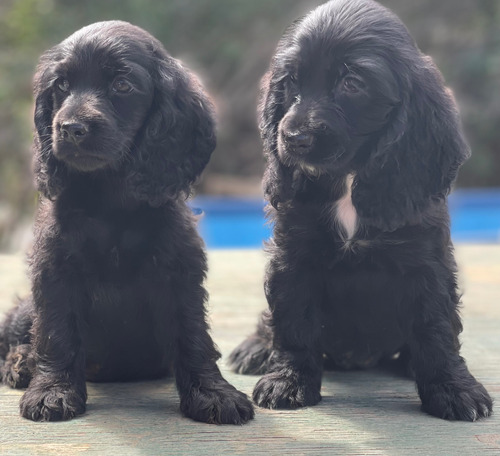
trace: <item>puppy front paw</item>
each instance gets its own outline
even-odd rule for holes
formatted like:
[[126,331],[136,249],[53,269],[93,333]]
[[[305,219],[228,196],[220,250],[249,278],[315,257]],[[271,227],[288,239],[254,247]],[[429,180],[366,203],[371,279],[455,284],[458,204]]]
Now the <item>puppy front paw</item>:
[[86,408],[86,393],[80,391],[72,385],[58,384],[60,385],[45,387],[34,385],[29,387],[21,399],[20,406],[21,415],[26,418],[35,421],[59,421],[68,420],[84,413]]
[[443,419],[452,420],[471,421],[490,416],[492,412],[492,400],[485,388],[473,378],[466,387],[458,386],[454,383],[447,383],[426,385],[421,389],[422,409],[429,414]]
[[281,372],[272,372],[261,378],[254,388],[253,399],[257,405],[264,408],[277,409],[293,409],[306,406],[311,406],[316,404],[321,400],[320,389],[320,382],[310,377],[293,375],[288,375]]
[[254,411],[252,403],[245,394],[239,391],[227,382],[223,381],[209,386],[192,387],[188,393],[181,397],[181,402],[180,407],[183,414],[188,417],[194,420],[211,424],[228,424],[241,425],[254,418]]

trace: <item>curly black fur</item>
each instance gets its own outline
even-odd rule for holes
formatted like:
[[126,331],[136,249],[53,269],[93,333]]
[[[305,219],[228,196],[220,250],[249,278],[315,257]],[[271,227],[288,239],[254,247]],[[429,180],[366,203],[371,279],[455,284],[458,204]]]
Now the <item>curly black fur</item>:
[[85,412],[86,381],[118,381],[164,377],[173,367],[181,400],[181,411],[192,419],[212,423],[242,424],[254,416],[250,400],[224,380],[215,362],[220,356],[210,337],[205,316],[206,291],[203,286],[207,267],[203,244],[196,231],[194,217],[185,202],[193,183],[207,163],[216,144],[213,108],[196,79],[163,49],[159,42],[140,28],[113,20],[84,27],[42,56],[35,78],[35,176],[42,195],[35,230],[35,244],[31,259],[32,297],[18,305],[5,319],[0,331],[0,355],[6,360],[2,368],[3,381],[15,387],[29,386],[21,400],[21,415],[32,420],[65,420]]
[[264,181],[270,219],[274,222],[274,236],[268,247],[271,257],[264,286],[270,310],[263,315],[257,332],[235,349],[229,358],[237,373],[267,373],[254,388],[254,400],[258,405],[269,408],[311,406],[319,401],[324,358],[339,368],[365,368],[401,352],[411,354],[411,362],[424,411],[445,419],[472,420],[490,415],[493,403],[483,386],[472,377],[459,353],[461,325],[455,266],[446,199],[461,163],[469,156],[453,97],[430,58],[421,54],[400,19],[372,0],[333,0],[321,6],[293,24],[280,41],[268,73],[263,77],[260,110],[260,125],[267,162]]

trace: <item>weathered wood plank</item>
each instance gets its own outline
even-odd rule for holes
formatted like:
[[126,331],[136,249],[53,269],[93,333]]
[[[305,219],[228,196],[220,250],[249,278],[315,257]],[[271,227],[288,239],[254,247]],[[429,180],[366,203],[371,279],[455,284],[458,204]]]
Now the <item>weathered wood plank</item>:
[[[496,404],[494,417],[477,423],[447,422],[427,416],[419,411],[419,401],[412,382],[381,370],[352,372],[329,372],[325,374],[322,391],[323,399],[318,406],[296,411],[278,411],[258,410],[254,421],[242,427],[204,425],[181,417],[178,411],[178,397],[172,380],[114,384],[89,384],[88,413],[81,418],[65,423],[33,423],[19,417],[17,405],[22,392],[0,387],[0,455],[147,455],[218,454],[391,455],[500,455],[500,412]],[[474,375],[482,381],[498,402],[500,396],[500,245],[473,246],[461,245],[457,249],[465,292],[463,314],[465,326],[463,337],[463,352]],[[211,269],[207,286],[210,292],[210,317],[216,342],[225,356],[247,334],[252,331],[259,311],[265,307],[262,283],[265,261],[264,255],[258,251],[212,251],[209,255]],[[24,275],[23,255],[15,256],[0,256],[0,314],[8,309],[14,296],[26,292],[29,287]],[[227,371],[223,358],[220,364],[224,374],[235,386],[250,394],[258,377],[236,375]]]

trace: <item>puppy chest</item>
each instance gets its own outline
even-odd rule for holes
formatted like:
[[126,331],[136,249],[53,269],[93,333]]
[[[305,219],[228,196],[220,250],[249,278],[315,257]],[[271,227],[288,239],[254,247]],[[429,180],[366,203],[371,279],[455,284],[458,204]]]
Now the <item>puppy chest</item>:
[[132,223],[127,220],[116,221],[89,217],[81,220],[79,236],[69,236],[71,245],[68,246],[74,258],[79,258],[84,268],[97,272],[102,272],[114,270],[120,270],[125,271],[130,268],[136,268],[148,258],[151,258],[156,237],[153,229],[144,226],[140,223]]
[[345,241],[352,239],[358,228],[358,218],[356,210],[352,202],[352,185],[354,176],[351,174],[346,177],[344,187],[344,195],[331,206],[330,211],[330,221],[333,229],[338,232]]
[[143,262],[144,258],[151,256],[146,254],[150,251],[150,245],[147,239],[142,233],[126,232],[111,236],[103,245],[94,244],[93,249],[94,257],[96,264],[109,269],[117,269],[122,270],[137,266]]

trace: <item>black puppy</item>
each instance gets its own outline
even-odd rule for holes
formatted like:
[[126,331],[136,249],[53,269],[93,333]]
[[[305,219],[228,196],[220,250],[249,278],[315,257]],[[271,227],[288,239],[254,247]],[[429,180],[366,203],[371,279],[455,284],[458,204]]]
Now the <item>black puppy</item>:
[[424,411],[445,419],[471,420],[490,415],[493,404],[487,392],[469,372],[459,353],[459,334],[462,328],[458,312],[459,298],[446,198],[461,163],[469,156],[453,98],[429,57],[422,55],[399,18],[372,0],[334,0],[321,6],[293,24],[281,39],[267,75],[263,79],[260,112],[260,125],[267,161],[264,184],[274,230],[265,287],[269,308],[263,315],[256,332],[234,350],[230,358],[234,370],[241,373],[267,373],[256,385],[253,397],[258,405],[271,408],[291,408],[316,404],[319,400],[324,357],[340,368],[370,367],[398,353],[410,359]]
[[162,44],[140,28],[123,22],[101,22],[83,28],[42,56],[35,79],[35,171],[38,188],[42,195],[35,230],[35,244],[31,259],[32,299],[25,300],[9,314],[0,329],[0,356],[7,359],[2,369],[3,382],[15,386],[29,386],[21,401],[21,415],[32,420],[65,420],[85,412],[86,380],[109,381],[161,378],[173,367],[181,401],[181,410],[187,417],[210,423],[242,424],[254,416],[251,402],[223,379],[215,362],[220,356],[209,335],[204,306],[207,296],[203,284],[207,267],[203,244],[196,231],[194,217],[185,202],[191,186],[208,161],[216,143],[213,108],[196,79],[163,49]]

